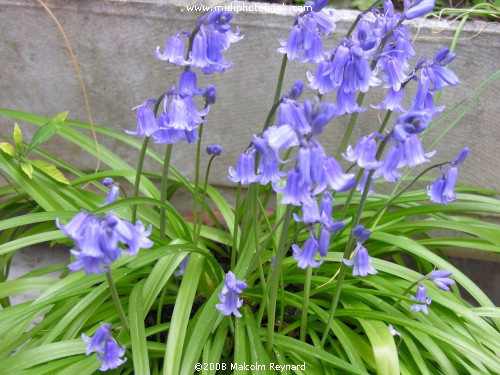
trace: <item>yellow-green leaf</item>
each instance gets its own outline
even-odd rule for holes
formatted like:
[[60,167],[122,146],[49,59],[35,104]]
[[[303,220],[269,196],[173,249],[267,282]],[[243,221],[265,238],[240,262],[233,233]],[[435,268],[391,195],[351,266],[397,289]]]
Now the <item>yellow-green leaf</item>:
[[22,142],[22,133],[20,128],[18,124],[16,122],[15,125],[13,134],[13,138],[16,145],[19,149]]
[[15,151],[14,147],[10,144],[6,142],[2,142],[1,144],[0,142],[0,150],[1,150],[7,154],[11,156],[15,156]]
[[43,172],[53,179],[59,182],[70,185],[69,184],[69,182],[60,170],[55,166],[47,162],[39,160],[31,160],[31,164],[36,168]]
[[31,179],[32,177],[33,171],[33,167],[30,161],[20,161],[20,164],[21,168],[26,175]]
[[51,119],[36,131],[26,152],[27,154],[33,149],[39,146],[50,139],[58,130],[64,123],[69,112],[62,112]]

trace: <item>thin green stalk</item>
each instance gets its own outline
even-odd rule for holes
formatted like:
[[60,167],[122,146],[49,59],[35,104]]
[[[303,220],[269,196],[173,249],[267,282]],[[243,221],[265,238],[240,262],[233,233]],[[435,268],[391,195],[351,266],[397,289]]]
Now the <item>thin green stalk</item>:
[[[199,171],[200,163],[201,147],[201,143],[203,128],[203,124],[200,124],[198,131],[198,135],[199,139],[197,142],[196,156],[195,165],[195,175],[194,186],[193,221],[193,233],[196,233],[197,219],[197,209],[199,190]],[[197,235],[194,240],[196,241],[194,244],[197,245],[197,239]]]
[[[203,221],[204,210],[206,202],[207,191],[208,183],[208,179],[211,167],[212,162],[216,155],[212,155],[207,165],[207,166],[204,180],[202,202],[205,203],[201,205],[200,216],[200,217],[196,230],[194,230],[194,244],[197,245]],[[196,223],[196,219],[193,219],[195,224]]]
[[286,54],[284,54],[281,65],[276,89],[274,98],[273,103],[277,103],[280,100],[282,87],[287,64],[288,58]]
[[[347,267],[345,263],[341,262],[340,268],[335,289],[335,293],[332,302],[328,322],[326,327],[325,332],[322,338],[321,345],[324,346],[331,326],[338,303]],[[375,170],[371,170],[368,175],[361,199],[358,206],[358,209],[352,224],[352,229],[359,225],[370,187],[371,178]],[[343,256],[344,259],[349,259],[352,251],[354,247],[354,238],[351,234],[345,248]]]
[[241,199],[241,182],[238,182],[236,196],[235,215],[233,235],[233,240],[231,254],[231,269],[234,269],[236,265],[236,255],[238,247],[238,224]]
[[[379,221],[380,217],[383,213],[387,207],[389,207],[391,203],[399,197],[405,192],[425,174],[431,170],[447,164],[448,162],[444,163],[436,164],[429,167],[424,170],[414,178],[411,182],[395,195],[389,198],[382,207],[380,207],[377,211],[367,223],[366,227],[367,226],[373,223],[376,223]],[[376,225],[374,224],[371,226],[371,230]]]
[[120,301],[120,298],[117,291],[116,286],[112,278],[111,271],[106,272],[106,276],[109,287],[114,304],[120,318],[122,324],[124,328],[128,331],[130,331],[130,327],[125,313],[122,305]]
[[305,342],[306,338],[308,311],[309,300],[312,276],[312,267],[308,265],[306,272],[306,278],[304,286],[303,301],[301,320],[300,337],[301,341]]
[[[166,203],[167,197],[168,176],[173,145],[169,143],[166,148],[164,161],[163,168],[161,184],[161,195],[160,200],[162,203]],[[162,239],[166,239],[166,209],[162,206],[160,209],[160,235]]]
[[[342,153],[347,147],[348,143],[353,131],[355,123],[356,123],[359,113],[360,112],[354,112],[351,116],[346,130],[345,131],[339,147],[335,156],[335,159],[339,160]],[[357,99],[357,106],[361,106],[365,96],[365,93],[360,92]]]
[[414,282],[406,289],[405,290],[400,297],[394,304],[393,307],[396,308],[400,303],[406,294],[408,294],[413,288],[414,287],[421,282],[421,279],[418,280]]
[[[339,270],[335,292],[332,302],[330,313],[326,329],[321,342],[322,347],[325,344],[333,319],[338,303],[347,267],[345,263],[342,262]],[[364,207],[367,199],[368,193],[370,189],[372,177],[374,170],[370,170],[366,179],[365,184],[355,217],[352,224],[351,228],[354,228],[359,225]],[[351,234],[345,248],[343,256],[344,259],[349,259],[351,253],[354,248],[354,238]],[[379,160],[390,137],[385,137],[383,141],[379,144],[376,155],[376,159]],[[388,113],[383,120],[388,121],[390,116]],[[361,169],[358,176],[363,174],[365,170]],[[352,199],[352,194],[349,195]]]
[[[143,143],[138,160],[138,163],[136,171],[136,176],[134,186],[134,192],[133,197],[138,197],[140,182],[142,174],[143,164],[148,145],[150,137],[145,137]],[[156,100],[155,105],[153,111],[156,119],[159,108],[160,103],[161,103],[165,96],[165,94],[163,94]],[[135,223],[137,218],[137,205],[132,205],[132,223]]]
[[288,249],[286,245],[286,240],[291,219],[293,206],[291,205],[287,205],[284,215],[284,220],[278,248],[277,254],[270,281],[268,285],[270,287],[270,291],[268,307],[268,318],[267,335],[266,348],[269,354],[272,352],[274,336],[274,331],[276,308],[277,292],[281,270],[281,264],[285,256]]
[[[161,318],[162,314],[163,301],[166,293],[167,288],[167,284],[165,284],[162,289],[159,300],[158,304],[157,315],[157,325],[160,325],[162,320]],[[161,342],[161,338],[160,333],[157,333],[156,338],[157,338],[157,342]]]
[[[137,168],[136,171],[136,176],[134,186],[134,190],[133,197],[138,197],[140,182],[142,173],[143,165],[144,160],[150,137],[144,137],[143,144],[139,155]],[[136,224],[135,223],[137,218],[137,204],[132,205],[132,223]]]

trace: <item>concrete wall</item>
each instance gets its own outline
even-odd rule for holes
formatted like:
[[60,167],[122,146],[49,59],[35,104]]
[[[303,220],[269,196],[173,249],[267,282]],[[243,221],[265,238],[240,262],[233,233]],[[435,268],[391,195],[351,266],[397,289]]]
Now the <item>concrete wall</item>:
[[[155,59],[152,53],[158,44],[163,47],[169,36],[182,29],[190,31],[200,15],[176,4],[201,4],[200,0],[185,1],[175,0],[108,0],[45,0],[67,32],[79,63],[87,88],[94,121],[118,130],[135,129],[135,113],[130,109],[148,98],[156,97],[178,80],[180,68]],[[220,185],[232,185],[226,178],[228,165],[235,163],[238,155],[248,144],[252,134],[260,130],[272,102],[282,55],[276,53],[279,38],[286,38],[293,21],[294,11],[288,8],[267,12],[241,12],[233,18],[246,38],[231,47],[224,57],[236,65],[224,73],[202,77],[200,84],[214,84],[218,91],[218,101],[209,114],[204,133],[204,144],[220,143],[224,149],[224,156],[215,163],[211,182]],[[49,116],[68,110],[72,119],[87,121],[82,95],[70,57],[57,27],[35,0],[0,0],[0,107],[18,109]],[[447,160],[454,157],[463,146],[468,145],[471,149],[470,158],[461,170],[461,181],[487,188],[499,188],[500,179],[493,169],[500,164],[500,155],[497,151],[500,134],[497,110],[500,85],[497,81],[476,105],[441,142],[436,160]],[[457,46],[458,56],[452,67],[462,81],[461,87],[446,89],[441,98],[448,108],[498,69],[500,58],[500,26],[494,23],[468,22]],[[428,21],[414,22],[412,30],[416,37],[417,54],[432,53],[451,42],[455,22]],[[90,169],[96,164],[93,159],[55,138],[45,148],[69,161]],[[189,176],[193,175],[194,146],[175,145],[174,165]],[[378,127],[378,113],[373,109],[363,115],[353,137],[354,143],[360,135]],[[346,123],[345,117],[330,124],[325,136],[331,150],[335,150]],[[295,79],[305,79],[306,65],[289,62],[284,87],[287,91]],[[332,47],[345,33],[356,12],[340,11],[346,20],[339,23],[336,31],[327,41]],[[135,164],[136,153],[119,147],[112,141],[101,136],[98,140]],[[0,118],[0,134],[10,134],[13,123],[10,119]],[[427,144],[450,122],[445,121],[429,138]],[[24,125],[23,130],[29,136],[35,130]]]

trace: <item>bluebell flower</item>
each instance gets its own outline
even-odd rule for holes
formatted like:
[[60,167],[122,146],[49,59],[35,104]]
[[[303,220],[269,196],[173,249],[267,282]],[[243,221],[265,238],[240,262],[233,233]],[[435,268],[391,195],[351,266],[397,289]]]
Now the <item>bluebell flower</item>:
[[197,34],[194,36],[192,48],[189,54],[189,58],[187,62],[189,66],[200,68],[203,72],[205,69],[209,70],[211,66],[215,64],[208,56],[208,39],[206,29],[204,26],[201,26]]
[[468,147],[464,147],[459,153],[459,154],[455,160],[450,161],[451,164],[453,165],[457,165],[463,163],[468,155],[469,150]]
[[101,182],[102,184],[102,185],[107,187],[109,186],[113,183],[113,179],[109,177],[104,178]]
[[428,153],[425,153],[423,146],[419,138],[416,134],[412,134],[406,139],[404,143],[404,148],[405,160],[409,167],[413,168],[421,164],[426,163],[430,161],[428,158],[432,157],[435,153],[435,150]]
[[347,114],[352,114],[356,112],[363,112],[367,109],[359,106],[356,100],[354,92],[346,92],[342,86],[338,89],[336,98],[337,100],[337,111],[336,115],[339,116]]
[[338,192],[346,191],[352,188],[356,183],[356,181],[354,173],[344,173],[338,161],[334,158],[330,156],[326,156],[323,161],[323,180],[318,185],[314,191],[314,195],[324,191],[324,189],[328,186],[332,189]]
[[[360,192],[361,194],[364,192],[366,184],[368,181],[369,174],[369,170],[365,170],[362,177],[360,182],[359,183],[356,188],[356,191]],[[372,177],[370,180],[370,184],[368,190],[368,195],[372,195],[376,192],[373,190],[374,180]]]
[[135,226],[131,223],[129,221],[123,220],[112,214],[107,214],[105,218],[106,223],[109,229],[115,231],[118,237],[118,240],[124,244],[127,249],[122,251],[130,256],[136,255],[140,249],[146,249],[152,247],[153,243],[148,237],[151,234],[152,228],[151,224],[146,231],[144,224],[140,221],[136,222]]
[[185,33],[181,33],[171,37],[166,45],[163,53],[160,52],[160,46],[157,47],[155,53],[155,57],[159,59],[164,61],[168,61],[171,63],[183,66],[188,64],[184,59],[185,49],[184,42],[182,38]]
[[214,104],[215,104],[216,100],[216,90],[214,86],[210,85],[208,85],[205,90],[203,94],[205,101],[207,105]]
[[442,177],[435,181],[430,184],[427,188],[427,194],[431,199],[432,202],[441,204],[445,204],[456,199],[456,195],[454,191],[458,176],[458,169],[456,165],[452,165],[445,176],[444,172],[443,173]]
[[115,202],[118,196],[119,192],[119,186],[120,185],[116,184],[112,186],[111,186],[110,190],[105,201],[102,206],[104,206],[112,203]]
[[368,136],[363,136],[357,143],[354,149],[349,145],[345,153],[341,154],[345,159],[351,162],[357,162],[358,166],[368,170],[375,169],[381,166],[381,162],[376,160],[377,147],[377,143],[373,138],[373,134]]
[[383,101],[377,106],[371,105],[372,108],[379,109],[383,109],[390,110],[394,112],[404,112],[406,111],[403,106],[404,90],[402,87],[399,91],[394,91],[391,87],[387,92],[385,97]]
[[125,130],[126,134],[136,135],[138,134],[142,137],[148,137],[152,135],[158,128],[156,118],[152,109],[149,105],[156,103],[156,99],[149,99],[139,106],[133,109],[138,109],[136,113],[138,122],[136,131],[131,131]]
[[104,349],[102,353],[96,353],[97,358],[104,363],[98,368],[102,371],[112,370],[117,368],[126,362],[127,358],[122,358],[126,350],[124,345],[120,347],[114,339],[110,338],[104,342]]
[[303,202],[305,202],[312,199],[310,195],[310,190],[312,186],[309,184],[300,184],[300,172],[296,169],[292,169],[288,174],[284,191],[283,197],[280,202],[282,204],[289,204],[297,206],[301,206]]
[[216,308],[224,315],[228,315],[232,314],[236,317],[240,318],[242,316],[238,309],[243,305],[243,300],[238,298],[241,294],[248,287],[245,281],[237,280],[235,275],[230,271],[226,275],[225,283],[220,294],[219,295],[219,299],[221,303],[216,305]]
[[427,186],[426,192],[427,194],[430,198],[432,202],[442,204],[447,204],[447,201],[444,199],[443,194],[446,181],[444,176],[438,179],[430,184],[431,185]]
[[[265,139],[266,145],[274,152],[277,159],[279,159],[279,151],[285,150],[298,145],[299,143],[299,135],[295,127],[289,124],[285,124],[278,126],[271,126],[262,134],[262,138]],[[255,136],[254,139],[255,142]]]
[[94,215],[84,211],[81,211],[72,218],[67,224],[63,226],[60,222],[59,218],[56,219],[56,226],[67,236],[74,240],[78,239],[82,237],[89,223]]
[[178,269],[175,271],[174,272],[174,276],[175,276],[179,277],[184,275],[186,268],[190,258],[190,255],[186,255],[180,264]]
[[325,126],[333,117],[337,115],[337,109],[335,104],[326,102],[320,102],[316,96],[313,100],[306,100],[303,105],[304,105],[304,113],[308,122],[311,126],[311,136],[317,136],[321,134]]
[[410,309],[417,312],[420,311],[424,312],[427,316],[428,312],[428,307],[431,303],[432,299],[427,297],[426,293],[427,293],[425,286],[421,284],[420,283],[417,289],[416,296],[411,295],[411,298],[420,303],[413,304]]
[[392,324],[390,324],[389,323],[388,328],[392,336],[399,336],[401,339],[402,337],[401,333],[394,328]]
[[111,336],[111,330],[112,324],[102,324],[97,330],[92,338],[89,337],[84,334],[81,336],[83,341],[87,344],[86,353],[87,356],[94,352],[103,352],[103,345],[106,340]]
[[245,152],[239,155],[236,171],[231,165],[229,168],[229,180],[235,183],[240,182],[244,185],[247,185],[254,182],[259,182],[261,177],[255,173],[255,152]]
[[401,63],[396,57],[389,55],[382,55],[378,63],[379,68],[386,74],[383,79],[386,83],[383,88],[392,88],[393,91],[397,92],[402,89],[402,84],[409,80],[410,76],[406,75],[404,72],[404,68]]
[[417,110],[413,109],[398,117],[398,119],[394,127],[393,134],[396,139],[401,142],[405,142],[407,138],[411,135],[420,133],[426,129],[427,124],[432,121],[432,112],[428,110]]
[[313,268],[319,267],[322,263],[322,261],[313,260],[320,247],[317,239],[312,236],[304,243],[303,249],[299,249],[301,248],[295,244],[292,245],[293,252],[293,256],[298,262],[298,268],[304,269],[310,266]]
[[424,15],[428,13],[434,9],[435,5],[435,0],[404,0],[404,9],[403,17],[408,20],[410,20]]
[[399,143],[390,147],[386,154],[381,166],[375,171],[373,175],[373,180],[381,176],[388,182],[396,182],[403,175],[396,169],[401,167],[401,163],[403,162],[404,154],[404,149]]
[[302,213],[303,215],[301,219],[295,212],[293,215],[295,222],[302,222],[308,224],[318,223],[321,219],[317,201],[311,197],[311,199],[306,200],[302,203],[301,208],[302,206]]
[[296,80],[298,81],[295,81],[288,95],[288,97],[292,100],[296,100],[302,95],[303,91],[304,83],[300,80]]
[[221,147],[218,145],[209,145],[206,147],[206,151],[208,155],[211,155],[220,156],[222,152],[222,147]]
[[198,112],[192,96],[188,95],[183,95],[175,91],[171,96],[168,114],[168,127],[177,130],[189,131],[197,128],[199,124],[206,122],[203,118],[208,112],[209,110],[209,106]]
[[280,39],[279,41],[282,47],[278,49],[278,52],[282,53],[287,54],[288,60],[294,60],[297,56],[299,52],[300,44],[302,40],[302,29],[298,24],[293,26],[290,32],[287,43]]
[[370,274],[377,274],[377,270],[371,266],[371,258],[368,253],[367,249],[358,241],[355,251],[353,260],[343,259],[344,264],[350,266],[354,266],[352,276],[360,276],[364,277]]
[[177,92],[180,94],[190,96],[198,95],[202,95],[204,91],[200,88],[197,87],[197,77],[195,72],[189,69],[188,70],[184,70],[181,74],[179,81],[179,87]]
[[279,127],[283,125],[289,125],[293,127],[301,134],[306,134],[310,132],[311,126],[305,117],[303,105],[296,102],[295,100],[285,96],[281,100],[278,106],[278,112],[276,125]]
[[322,95],[334,90],[338,87],[334,82],[331,77],[331,73],[333,68],[333,64],[330,59],[326,59],[319,62],[313,75],[309,70],[307,73],[307,77],[310,83],[308,86],[310,89],[317,90]]
[[369,230],[365,230],[364,226],[362,225],[357,225],[352,231],[352,235],[356,240],[357,238],[357,242],[362,243],[366,241],[371,235],[371,233]]
[[270,148],[266,138],[260,138],[254,135],[253,144],[260,156],[258,170],[260,174],[260,185],[265,185],[270,182],[275,183],[275,184],[280,182],[282,177],[286,175],[286,173],[280,170],[278,160],[275,151]]
[[434,282],[435,286],[440,289],[446,291],[450,291],[450,286],[455,284],[455,280],[449,278],[452,274],[452,272],[444,270],[438,270],[431,272],[429,275],[429,279]]

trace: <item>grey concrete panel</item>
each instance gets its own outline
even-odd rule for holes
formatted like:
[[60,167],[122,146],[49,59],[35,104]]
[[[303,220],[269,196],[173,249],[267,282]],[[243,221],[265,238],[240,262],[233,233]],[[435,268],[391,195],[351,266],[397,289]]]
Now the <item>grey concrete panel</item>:
[[[169,36],[181,30],[191,30],[201,13],[186,11],[188,1],[150,1],[46,0],[48,4],[68,34],[85,81],[94,121],[117,130],[135,129],[135,116],[131,108],[148,98],[156,97],[177,81],[181,68],[155,59],[152,52],[159,45],[163,47]],[[219,143],[224,149],[223,157],[215,163],[211,178],[213,184],[231,186],[226,178],[228,166],[235,163],[238,155],[247,145],[253,133],[257,133],[261,127],[272,102],[282,55],[276,53],[279,38],[286,38],[293,21],[293,10],[281,9],[265,12],[239,12],[233,20],[246,37],[225,53],[226,60],[235,62],[234,67],[221,74],[200,77],[200,85],[212,84],[217,87],[218,101],[208,114],[203,144]],[[2,71],[0,82],[0,106],[51,116],[68,109],[71,119],[87,120],[82,94],[73,65],[58,29],[45,11],[35,1],[0,0],[0,64]],[[468,145],[471,150],[469,159],[461,170],[460,181],[487,188],[498,189],[500,180],[493,169],[499,165],[498,141],[500,134],[497,118],[497,110],[500,85],[496,82],[470,112],[442,139],[436,160],[446,160],[454,157],[463,146]],[[461,80],[461,86],[443,91],[442,101],[449,108],[498,69],[500,57],[500,26],[494,23],[467,22],[457,47],[458,56],[451,66]],[[419,55],[426,53],[430,55],[451,42],[457,22],[425,20],[412,22],[412,31],[416,37],[416,49]],[[91,157],[72,148],[59,138],[55,138],[43,148],[81,167],[93,169],[95,162]],[[194,176],[194,146],[182,144],[174,147],[174,165],[189,176]],[[352,138],[353,143],[364,133],[376,130],[379,120],[377,111],[371,109],[362,115]],[[330,123],[324,137],[328,150],[335,150],[347,121],[345,117]],[[344,34],[357,13],[350,11],[339,11],[345,19],[338,24],[336,32],[328,38],[327,45],[333,47]],[[306,80],[305,72],[310,67],[289,61],[283,90],[288,89],[296,78]],[[100,136],[99,141],[134,164],[137,152],[132,152],[115,141]],[[13,124],[11,120],[0,118],[1,134],[8,134]],[[426,140],[427,146],[450,122],[445,120]],[[27,135],[33,134],[34,129],[22,126]],[[380,96],[375,94],[373,101],[380,101]],[[325,100],[334,100],[333,96],[326,95]],[[255,3],[234,3],[248,6]],[[314,94],[306,91],[305,98]]]

